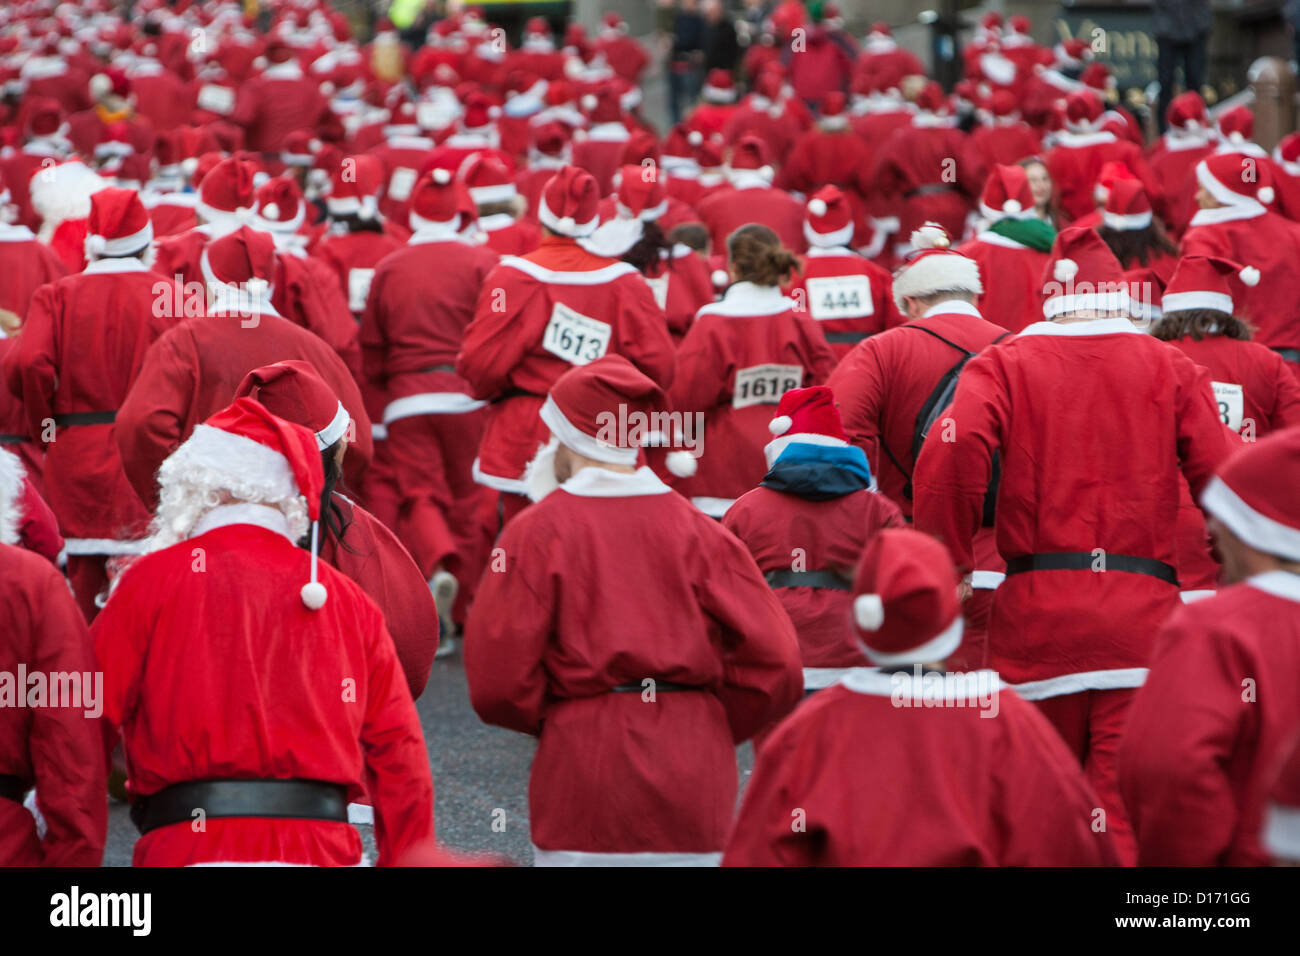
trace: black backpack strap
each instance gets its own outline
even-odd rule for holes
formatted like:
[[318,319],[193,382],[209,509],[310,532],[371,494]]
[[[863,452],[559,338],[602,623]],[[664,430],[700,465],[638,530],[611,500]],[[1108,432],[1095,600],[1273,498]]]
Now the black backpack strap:
[[934,331],[922,326],[914,324],[908,324],[900,327],[905,328],[912,328],[925,333],[943,342],[952,348],[968,356],[972,356],[977,353],[971,352]]

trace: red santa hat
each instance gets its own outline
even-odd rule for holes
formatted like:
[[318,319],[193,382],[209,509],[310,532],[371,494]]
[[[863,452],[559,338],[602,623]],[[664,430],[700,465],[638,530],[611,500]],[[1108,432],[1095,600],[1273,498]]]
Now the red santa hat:
[[[640,443],[633,440],[631,423],[641,419],[649,425],[655,412],[664,409],[666,400],[663,390],[622,355],[610,354],[568,371],[554,383],[540,411],[540,417],[560,443],[586,458],[618,465],[636,465],[640,451]],[[627,423],[624,428],[617,427],[620,417]]]
[[45,137],[52,136],[58,133],[63,122],[63,113],[58,101],[48,97],[32,98],[26,105],[27,121],[27,132],[33,137]]
[[1300,132],[1293,132],[1282,138],[1273,151],[1273,158],[1282,168],[1285,173],[1293,177],[1300,177]]
[[506,202],[515,198],[518,194],[514,178],[510,170],[498,156],[488,153],[477,153],[470,156],[462,165],[459,174],[468,189],[470,196],[477,205]]
[[85,248],[86,258],[91,259],[107,256],[115,257],[138,254],[148,248],[153,239],[153,227],[148,213],[135,190],[107,186],[91,196]]
[[1018,118],[1019,113],[1017,96],[1009,90],[1000,89],[993,92],[989,100],[989,111],[995,119],[1005,120]]
[[383,184],[384,172],[382,162],[378,157],[367,154],[343,157],[331,167],[329,192],[325,200],[328,213],[333,217],[357,215],[364,219],[375,220],[379,218],[377,199]]
[[207,244],[200,255],[201,272],[215,301],[212,312],[251,313],[277,315],[270,301],[277,264],[274,241],[267,233],[242,226],[234,231]]
[[1244,544],[1254,549],[1288,561],[1300,561],[1300,496],[1294,492],[1300,485],[1300,427],[1291,427],[1273,433],[1255,443],[1246,444],[1223,463],[1202,494],[1201,502],[1205,510],[1219,520]]
[[829,131],[836,131],[846,129],[848,125],[847,106],[847,98],[843,92],[837,90],[829,92],[823,96],[819,104],[819,114],[818,124],[821,129]]
[[1025,168],[1015,165],[996,165],[986,180],[979,204],[980,214],[990,220],[1014,219],[1021,220],[1033,218],[1036,214],[1034,201]]
[[803,228],[804,235],[811,247],[830,248],[845,246],[852,240],[854,229],[852,208],[847,198],[839,188],[833,185],[823,187],[813,194],[806,206]]
[[731,73],[725,69],[715,68],[708,72],[705,82],[701,90],[701,98],[708,103],[719,104],[729,104],[735,101],[736,95],[735,83]]
[[233,219],[246,220],[252,217],[256,203],[254,179],[258,172],[257,163],[242,157],[231,157],[220,162],[204,175],[200,184],[196,209],[207,221],[219,221]]
[[1048,320],[1063,314],[1086,310],[1129,312],[1131,305],[1123,269],[1111,250],[1094,229],[1085,227],[1070,227],[1061,231],[1055,239],[1043,280],[1044,299],[1043,312]]
[[1026,15],[1018,15],[1011,16],[1006,23],[1012,35],[1028,36],[1032,28],[1031,20]]
[[1064,112],[1064,123],[1067,129],[1078,132],[1094,131],[1104,114],[1104,105],[1100,97],[1091,88],[1070,93],[1066,98]]
[[790,443],[802,443],[845,448],[849,444],[831,389],[825,386],[812,387],[791,389],[782,395],[776,409],[776,415],[769,423],[769,430],[775,437],[763,448],[769,469]]
[[658,220],[667,210],[667,196],[656,166],[650,165],[629,164],[621,167],[616,195],[617,213],[624,218],[646,221]]
[[471,94],[466,100],[464,111],[460,119],[459,123],[463,131],[469,133],[486,134],[492,129],[493,123],[499,112],[499,107],[494,106],[488,98],[480,93]]
[[1255,287],[1261,278],[1259,270],[1222,257],[1198,256],[1185,256],[1180,260],[1163,293],[1161,308],[1164,313],[1186,310],[1210,310],[1234,315],[1234,285],[1239,282],[1242,287]]
[[924,298],[942,292],[964,292],[980,296],[984,291],[978,265],[974,260],[952,249],[950,237],[944,228],[934,223],[927,223],[912,233],[911,242],[915,250],[895,274],[893,288],[894,300],[900,312],[906,312],[904,298]]
[[623,33],[627,32],[626,22],[617,12],[611,11],[603,14],[601,19],[601,23],[603,31],[609,31]]
[[1104,204],[1114,183],[1138,179],[1123,161],[1108,161],[1102,166],[1093,189],[1094,199],[1098,204]]
[[1071,38],[1056,46],[1053,50],[1055,62],[1058,67],[1075,67],[1092,58],[1093,54],[1090,46],[1082,40],[1077,38]]
[[252,398],[241,397],[197,426],[192,434],[172,456],[187,466],[230,476],[238,482],[253,484],[270,490],[271,500],[263,503],[286,502],[300,495],[305,501],[307,514],[312,524],[312,539],[310,581],[299,592],[305,607],[315,611],[323,606],[328,596],[325,587],[318,582],[319,516],[325,476],[315,436],[307,428],[278,417]]
[[1141,182],[1135,178],[1116,181],[1110,188],[1101,214],[1104,226],[1116,231],[1134,231],[1149,228],[1153,220],[1152,206]]
[[463,182],[459,181],[446,168],[436,167],[419,177],[412,191],[409,215],[409,227],[414,231],[431,228],[451,226],[457,231],[465,225],[464,212],[467,204],[472,207],[473,203]]
[[[775,174],[773,168],[769,163],[766,143],[761,137],[751,134],[746,134],[739,139],[732,148],[728,165],[731,172],[755,172],[762,178],[770,182]],[[700,166],[706,165],[701,161]]]
[[1234,106],[1224,111],[1219,115],[1217,123],[1219,133],[1227,144],[1239,145],[1253,140],[1254,124],[1254,116],[1250,109],[1244,106]]
[[100,73],[95,74],[90,80],[89,87],[92,98],[98,101],[110,95],[126,98],[131,94],[131,83],[125,72],[118,68],[108,67]]
[[288,166],[311,167],[314,163],[315,153],[320,148],[320,143],[311,130],[302,129],[291,132],[285,136],[280,155],[281,161]]
[[1198,162],[1196,166],[1196,177],[1198,182],[1216,201],[1226,206],[1248,206],[1255,202],[1266,206],[1275,199],[1274,189],[1269,183],[1270,174],[1265,164],[1258,162],[1254,157],[1244,156],[1238,153],[1217,153]]
[[912,529],[892,528],[879,531],[866,547],[853,582],[853,617],[864,652],[877,666],[892,667],[941,661],[958,649],[964,630],[957,593],[959,578],[946,548],[933,538]]
[[554,233],[572,238],[579,238],[591,235],[599,223],[598,209],[600,198],[600,190],[594,178],[587,171],[570,165],[560,169],[544,186],[539,198],[538,209],[538,220]]
[[604,83],[582,97],[581,106],[592,124],[619,123],[623,117],[619,91],[612,83]]
[[916,108],[924,113],[935,114],[947,111],[947,98],[941,85],[934,81],[928,81],[916,96],[915,103]]
[[1171,102],[1166,114],[1168,125],[1186,131],[1209,128],[1208,115],[1205,102],[1198,92],[1189,90],[1178,95]]
[[283,38],[274,34],[268,41],[264,49],[264,55],[269,63],[274,64],[285,63],[294,58],[294,50]]
[[306,206],[300,188],[295,180],[286,175],[267,180],[255,193],[256,206],[253,221],[253,227],[276,233],[295,233],[305,220]]
[[658,142],[653,134],[644,130],[638,130],[631,134],[623,150],[620,160],[620,166],[637,165],[660,165],[660,154]]
[[534,127],[532,134],[532,148],[542,155],[553,158],[562,158],[567,150],[569,140],[568,128],[562,123],[555,121],[549,121]]
[[347,435],[351,419],[348,413],[333,391],[309,362],[295,359],[286,360],[252,370],[244,378],[236,390],[235,398],[248,397],[257,401],[279,418],[305,427],[313,432],[318,450],[327,450]]

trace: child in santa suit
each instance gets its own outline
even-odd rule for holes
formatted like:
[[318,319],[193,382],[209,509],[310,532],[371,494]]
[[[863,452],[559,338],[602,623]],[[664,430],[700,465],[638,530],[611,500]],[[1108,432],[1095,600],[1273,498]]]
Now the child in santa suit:
[[955,388],[948,432],[930,431],[914,472],[915,527],[943,540],[962,572],[974,566],[972,531],[979,526],[996,453],[1000,454],[1001,474],[997,498],[997,546],[1006,564],[1006,578],[994,593],[988,640],[992,666],[1025,697],[1036,701],[1085,766],[1123,859],[1131,862],[1135,849],[1116,785],[1116,753],[1132,698],[1145,679],[1155,631],[1178,604],[1176,527],[1180,471],[1198,493],[1231,448],[1213,402],[1206,372],[1174,349],[1139,332],[1130,319],[1128,293],[1120,265],[1092,230],[1067,229],[1058,236],[1045,282],[1044,321],[968,361]]
[[1147,680],[1132,707],[1119,756],[1121,792],[1137,838],[1140,865],[1266,865],[1271,857],[1260,841],[1268,790],[1300,724],[1300,697],[1293,692],[1300,675],[1300,508],[1294,490],[1300,479],[1300,429],[1290,427],[1245,447],[1224,464],[1201,496],[1229,584],[1212,597],[1175,611],[1160,631]]
[[[143,834],[134,851],[135,865],[249,864],[356,865],[362,862],[361,838],[347,820],[347,802],[366,789],[374,803],[380,865],[390,862],[433,833],[432,784],[421,727],[381,612],[359,586],[317,558],[324,477],[316,437],[305,428],[276,418],[254,400],[242,397],[197,428],[160,469],[161,500],[148,553],[125,570],[93,631],[96,653],[104,672],[104,717],[123,738],[133,819]],[[194,807],[204,808],[204,826],[194,825]],[[298,545],[308,535],[310,553]]]
[[173,284],[150,270],[147,263],[153,236],[149,216],[135,191],[108,187],[92,196],[86,250],[91,260],[85,271],[38,289],[15,348],[6,354],[4,371],[10,390],[21,398],[30,439],[46,443],[45,491],[67,540],[68,572],[80,606],[90,621],[98,610],[96,600],[107,583],[105,565],[110,556],[136,553],[150,514],[130,487],[114,438],[114,421],[152,341],[178,319],[159,312],[158,303],[168,301]]
[[[100,726],[88,697],[82,706],[0,706],[0,866],[100,866],[106,834],[105,767]],[[45,557],[20,547],[20,526],[24,519],[24,473],[18,458],[0,449],[0,615],[6,624],[0,631],[0,672],[14,676],[22,666],[29,674],[58,672],[86,676],[85,693],[94,692],[89,682],[97,668],[87,627],[61,574]],[[40,813],[45,826],[41,832],[30,806]],[[29,688],[23,683],[16,688],[24,701]]]
[[1256,327],[1256,341],[1280,353],[1300,376],[1300,276],[1293,264],[1300,259],[1300,225],[1268,208],[1275,195],[1262,164],[1253,167],[1257,175],[1247,177],[1252,158],[1228,153],[1213,155],[1196,164],[1197,209],[1182,240],[1183,255],[1215,256],[1254,265],[1261,273],[1259,284],[1244,291],[1236,305],[1239,315]]
[[466,330],[455,370],[468,382],[472,399],[492,402],[490,417],[474,468],[475,480],[503,493],[503,515],[507,518],[526,505],[525,467],[545,440],[545,429],[536,417],[546,392],[564,372],[608,354],[622,354],[662,386],[672,380],[673,349],[663,315],[645,281],[632,265],[588,252],[577,242],[597,229],[599,193],[595,180],[585,171],[567,165],[554,176],[543,191],[538,214],[545,233],[538,249],[524,257],[503,259],[483,280],[473,320]]
[[979,308],[983,317],[1014,333],[1038,319],[1041,294],[1041,277],[1056,233],[1051,225],[1038,218],[1026,171],[1021,166],[994,166],[986,180],[979,204],[979,212],[989,224],[972,239],[958,246],[958,251],[976,262],[981,276],[990,280],[979,300]]
[[637,267],[649,285],[659,306],[663,311],[675,345],[681,342],[699,310],[714,299],[713,282],[705,259],[685,244],[669,242],[662,224],[672,203],[665,191],[664,176],[657,166],[624,165],[619,172],[613,212],[582,245],[590,251],[612,258],[618,258]]
[[891,276],[886,270],[854,252],[855,244],[854,212],[850,198],[836,186],[830,185],[817,190],[807,203],[803,230],[809,244],[799,274],[790,287],[790,297],[817,322],[837,360],[849,353],[857,342],[902,322],[893,301]]
[[761,750],[724,856],[724,866],[1053,866],[1112,865],[1117,861],[1109,833],[1095,827],[1097,798],[1064,744],[1040,713],[999,682],[996,672],[944,672],[943,660],[962,641],[957,573],[940,543],[911,529],[883,529],[867,546],[852,586],[852,627],[863,652],[877,667],[856,667],[833,686],[815,695],[778,726]]
[[723,517],[723,525],[746,545],[791,618],[800,640],[805,692],[831,686],[850,668],[867,665],[851,625],[849,589],[852,573],[866,544],[883,528],[904,526],[900,509],[876,491],[864,453],[847,442],[830,388],[816,386],[791,390],[783,396],[769,427],[775,437],[764,448],[768,469],[759,486],[739,498]]
[[473,479],[473,465],[486,425],[486,403],[472,396],[469,383],[456,372],[455,362],[486,280],[499,261],[495,251],[468,239],[475,206],[463,183],[441,168],[422,175],[413,192],[409,222],[414,232],[405,247],[378,263],[360,330],[367,388],[376,398],[386,434],[385,453],[394,474],[397,501],[393,529],[409,550],[438,600],[448,648],[455,625],[462,621],[487,554],[489,535],[478,515],[489,493]]
[[[1153,327],[1150,334],[1169,343],[1208,371],[1222,423],[1248,444],[1279,428],[1300,425],[1300,385],[1284,360],[1273,351],[1251,340],[1252,328],[1233,315],[1236,300],[1259,279],[1259,271],[1225,259],[1189,255],[1181,260],[1161,300],[1162,317]],[[1219,578],[1219,563],[1211,555],[1205,521],[1185,485],[1178,518],[1179,541],[1178,570],[1184,602],[1213,593]]]
[[531,839],[538,865],[713,865],[719,860],[733,811],[737,783],[734,746],[792,709],[800,693],[798,646],[791,622],[739,541],[676,495],[639,461],[641,441],[666,403],[661,389],[623,356],[609,355],[568,372],[556,381],[539,415],[553,439],[529,470],[537,503],[508,524],[498,544],[505,559],[499,570],[485,574],[466,628],[466,672],[473,706],[483,721],[540,737],[529,786]]
[[703,414],[706,442],[697,472],[674,486],[707,514],[720,518],[735,500],[755,486],[764,473],[762,450],[769,437],[770,410],[788,390],[824,383],[836,361],[817,324],[780,290],[798,262],[769,228],[754,223],[730,235],[727,245],[731,282],[720,302],[703,307],[679,348],[670,398],[675,411]]

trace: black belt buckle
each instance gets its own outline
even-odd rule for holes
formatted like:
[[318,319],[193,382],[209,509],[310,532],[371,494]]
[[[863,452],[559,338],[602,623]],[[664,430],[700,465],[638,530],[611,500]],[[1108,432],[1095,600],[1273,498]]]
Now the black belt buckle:
[[188,781],[172,785],[154,794],[138,798],[132,804],[129,815],[142,835],[160,827],[198,819],[195,812],[202,811],[202,819],[249,817],[347,822],[346,788],[341,784],[313,780],[248,778],[236,779]]

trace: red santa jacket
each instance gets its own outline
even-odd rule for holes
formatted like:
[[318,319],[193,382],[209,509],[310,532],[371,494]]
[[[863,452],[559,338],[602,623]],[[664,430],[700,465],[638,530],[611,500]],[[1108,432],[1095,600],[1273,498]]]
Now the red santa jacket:
[[486,277],[457,362],[457,371],[469,384],[473,398],[493,401],[491,417],[481,447],[475,475],[481,482],[499,490],[522,494],[527,491],[521,480],[526,466],[546,439],[548,431],[538,415],[544,396],[557,378],[569,368],[610,353],[621,354],[663,387],[672,380],[673,351],[664,318],[647,284],[633,266],[589,253],[573,240],[552,236],[544,238],[536,251],[522,258],[505,257]]
[[1300,224],[1262,207],[1225,206],[1212,209],[1199,210],[1192,218],[1181,244],[1182,255],[1222,256],[1259,268],[1261,275],[1258,285],[1246,288],[1237,302],[1238,316],[1249,320],[1256,328],[1256,341],[1271,348],[1300,348],[1300,271],[1293,266],[1300,258]]
[[[716,861],[731,821],[736,789],[734,746],[791,709],[801,691],[797,642],[789,619],[739,541],[674,494],[645,467],[630,475],[588,466],[508,524],[499,544],[511,557],[502,573],[486,573],[466,626],[466,669],[472,705],[483,721],[541,737],[529,785],[531,837],[540,863],[613,862],[612,854],[639,854],[626,860],[703,864]],[[532,609],[526,620],[506,610],[523,604]]]
[[1055,194],[1065,220],[1074,220],[1094,210],[1097,205],[1093,193],[1102,168],[1108,162],[1122,162],[1140,179],[1155,209],[1163,213],[1163,194],[1138,146],[1130,141],[1119,139],[1109,132],[1074,133],[1069,131],[1057,133],[1056,145],[1046,154],[1045,161],[1055,188]]
[[1271,862],[1259,839],[1268,789],[1300,722],[1300,698],[1292,691],[1300,674],[1300,577],[1281,570],[1255,576],[1174,613],[1157,638],[1149,679],[1133,703],[1119,754],[1119,789],[1138,841],[1138,863],[1145,866],[1260,866]]
[[279,154],[286,135],[301,129],[314,129],[328,106],[316,80],[304,75],[296,60],[268,67],[260,76],[252,77],[240,85],[232,120],[247,131],[247,148],[255,152]]
[[357,324],[350,310],[348,301],[336,283],[334,274],[326,263],[299,253],[281,251],[276,253],[277,267],[271,298],[272,304],[281,315],[315,334],[333,348],[354,376],[359,378],[361,369]]
[[385,219],[407,224],[409,217],[410,197],[419,174],[434,149],[434,140],[423,136],[392,136],[380,145],[369,150],[369,154],[378,158],[384,167],[385,187],[379,203],[379,208]]
[[146,192],[141,194],[141,200],[148,210],[155,237],[161,239],[182,234],[196,227],[198,223],[196,212],[197,193],[192,192],[174,193],[154,193]]
[[702,257],[688,246],[677,242],[667,253],[661,251],[661,259],[657,266],[652,264],[644,279],[651,288],[656,302],[664,312],[674,345],[680,344],[699,310],[714,300],[714,289],[709,267]]
[[142,62],[136,64],[130,72],[131,92],[136,112],[149,120],[155,130],[164,131],[187,124],[197,104],[198,84],[185,82],[176,74],[163,68],[158,64]]
[[[1094,833],[1091,824],[1098,801],[1072,754],[1037,709],[1005,688],[982,699],[980,687],[997,688],[997,675],[987,671],[948,676],[965,681],[956,706],[923,706],[925,692],[914,675],[862,668],[801,705],[763,745],[723,859],[727,866],[1036,866],[1118,865],[1108,833]],[[804,826],[791,825],[796,807]]]
[[1142,686],[1154,632],[1178,602],[1177,586],[1152,574],[1106,566],[1122,556],[1173,565],[1176,559],[1175,534],[1180,468],[1196,496],[1230,448],[1203,370],[1164,343],[1141,334],[1127,319],[1113,318],[1063,324],[1044,322],[1029,326],[1015,338],[970,360],[962,374],[948,416],[958,425],[949,434],[930,433],[914,474],[915,527],[945,541],[961,571],[974,566],[971,545],[990,479],[992,452],[1001,450],[1001,476],[997,506],[997,547],[1005,561],[1058,552],[1090,557],[1081,570],[1035,570],[1009,575],[995,593],[988,641],[995,669],[1035,699],[1086,690]]
[[[113,416],[120,408],[153,340],[178,319],[159,304],[170,304],[171,283],[132,258],[105,258],[90,264],[85,271],[38,289],[15,349],[6,355],[5,374],[9,389],[21,397],[30,438],[47,443],[44,489],[72,554],[129,554],[148,526],[149,512],[130,488],[114,438]],[[81,421],[78,417],[98,413],[99,420]]]
[[873,190],[886,195],[893,194],[901,196],[899,240],[906,242],[914,230],[926,222],[938,223],[954,236],[963,235],[966,217],[979,185],[972,179],[977,165],[967,161],[968,145],[964,135],[952,125],[917,125],[914,119],[913,125],[900,128],[891,135],[880,150],[870,176]]
[[27,143],[18,151],[6,158],[0,158],[0,167],[3,171],[3,181],[11,196],[10,202],[18,208],[18,223],[32,230],[39,230],[42,221],[41,217],[32,207],[30,195],[30,183],[33,176],[42,169],[56,165],[63,160],[63,151],[45,140],[34,140]]
[[[843,675],[843,669],[868,665],[852,623],[850,581],[865,546],[882,528],[903,526],[903,517],[895,504],[876,492],[865,488],[823,498],[825,491],[804,476],[783,473],[782,459],[777,458],[761,485],[739,498],[723,517],[722,525],[742,540],[763,573],[789,576],[769,581],[794,625],[799,640],[806,690],[826,687]],[[844,588],[799,584],[798,572],[828,572],[844,579]],[[799,459],[793,455],[785,461],[797,467]]]
[[746,135],[758,136],[766,144],[768,156],[786,157],[802,131],[799,121],[792,115],[766,101],[756,104],[746,101],[729,121],[722,135],[727,145],[733,145]]
[[703,444],[697,473],[674,486],[707,513],[719,518],[734,501],[755,486],[766,470],[762,449],[772,437],[767,425],[782,394],[790,389],[822,384],[835,366],[835,358],[817,325],[776,287],[740,282],[729,286],[722,300],[701,309],[677,352],[676,369],[668,398],[676,412],[703,414]]
[[693,203],[700,219],[709,230],[713,250],[725,253],[727,236],[742,226],[751,223],[766,225],[776,233],[786,247],[797,253],[805,252],[807,244],[803,231],[804,206],[783,190],[769,186],[754,175],[738,185],[724,186]]
[[[289,540],[286,523],[276,510],[236,504],[207,512],[191,539],[138,559],[124,573],[93,629],[96,652],[104,672],[104,717],[122,733],[132,794],[144,797],[181,782],[219,778],[304,779],[341,785],[351,800],[366,791],[374,803],[380,865],[433,834],[432,783],[421,727],[380,610],[359,586],[323,562],[318,572],[329,598],[320,610],[306,609],[298,593],[308,578],[309,554]],[[354,827],[343,821],[235,817],[210,819],[198,834],[186,822],[154,828],[135,844],[134,865],[277,862],[304,865],[355,865],[361,862],[361,839]],[[206,574],[193,573],[196,548],[204,554]]]
[[1013,122],[998,121],[993,124],[976,127],[969,135],[968,159],[978,164],[971,177],[977,191],[981,190],[989,172],[997,165],[1013,165],[1026,158],[1037,155],[1042,147],[1039,137],[1028,124],[1018,120]]
[[14,313],[21,319],[25,316],[35,290],[68,274],[68,270],[61,260],[25,226],[0,223],[0,255],[4,256],[5,268],[0,273],[0,308]]
[[979,298],[979,310],[983,317],[1009,331],[1017,332],[1042,318],[1042,277],[1049,258],[1048,253],[1036,250],[992,231],[984,231],[959,246],[958,251],[976,261],[985,291]]
[[132,487],[150,510],[157,505],[156,473],[159,466],[193,431],[195,426],[229,404],[243,378],[254,369],[291,358],[309,362],[339,398],[354,422],[347,435],[349,448],[342,467],[349,487],[358,487],[373,455],[371,428],[357,384],[337,353],[316,335],[277,315],[266,313],[251,317],[215,314],[186,319],[165,332],[148,350],[143,364],[119,410],[113,436]]
[[622,155],[631,134],[622,122],[598,123],[575,138],[572,147],[572,164],[589,171],[597,181],[602,197],[612,193],[612,177],[622,164]]
[[781,188],[806,194],[810,194],[824,185],[832,184],[856,194],[862,168],[872,166],[874,158],[869,145],[848,129],[830,131],[814,128],[802,134],[794,144],[791,152],[774,154],[784,158],[777,183]]
[[477,221],[478,226],[485,234],[485,244],[500,256],[513,256],[526,255],[536,249],[541,240],[541,230],[537,225],[526,220],[516,219],[507,213],[500,213],[481,217]]
[[19,801],[0,796],[0,864],[7,866],[68,866],[97,867],[101,863],[107,828],[106,779],[103,745],[96,707],[94,678],[99,669],[85,622],[62,576],[43,556],[0,542],[0,618],[6,623],[0,630],[0,673],[17,676],[20,666],[30,673],[75,675],[83,694],[80,706],[49,706],[50,701],[31,702],[27,681],[16,684],[20,699],[0,708],[0,775],[16,777],[22,787],[35,787],[35,803],[45,821],[45,833],[38,836],[34,815]]
[[364,310],[374,272],[379,262],[388,255],[402,247],[402,243],[384,233],[364,230],[340,234],[327,233],[312,249],[311,255],[328,266],[337,279],[338,287],[346,299],[354,318],[359,320]]
[[1148,162],[1152,175],[1165,198],[1165,216],[1175,237],[1182,235],[1196,210],[1194,181],[1196,164],[1215,152],[1215,146],[1206,136],[1194,137],[1185,136],[1174,138],[1167,132],[1148,156]]
[[790,295],[810,317],[816,320],[837,360],[844,358],[859,341],[903,322],[892,297],[892,277],[888,271],[844,247],[810,247],[804,258],[802,270],[791,287]]
[[721,136],[731,120],[740,110],[739,104],[718,104],[702,102],[690,113],[685,122],[688,131],[698,131],[706,139]]

